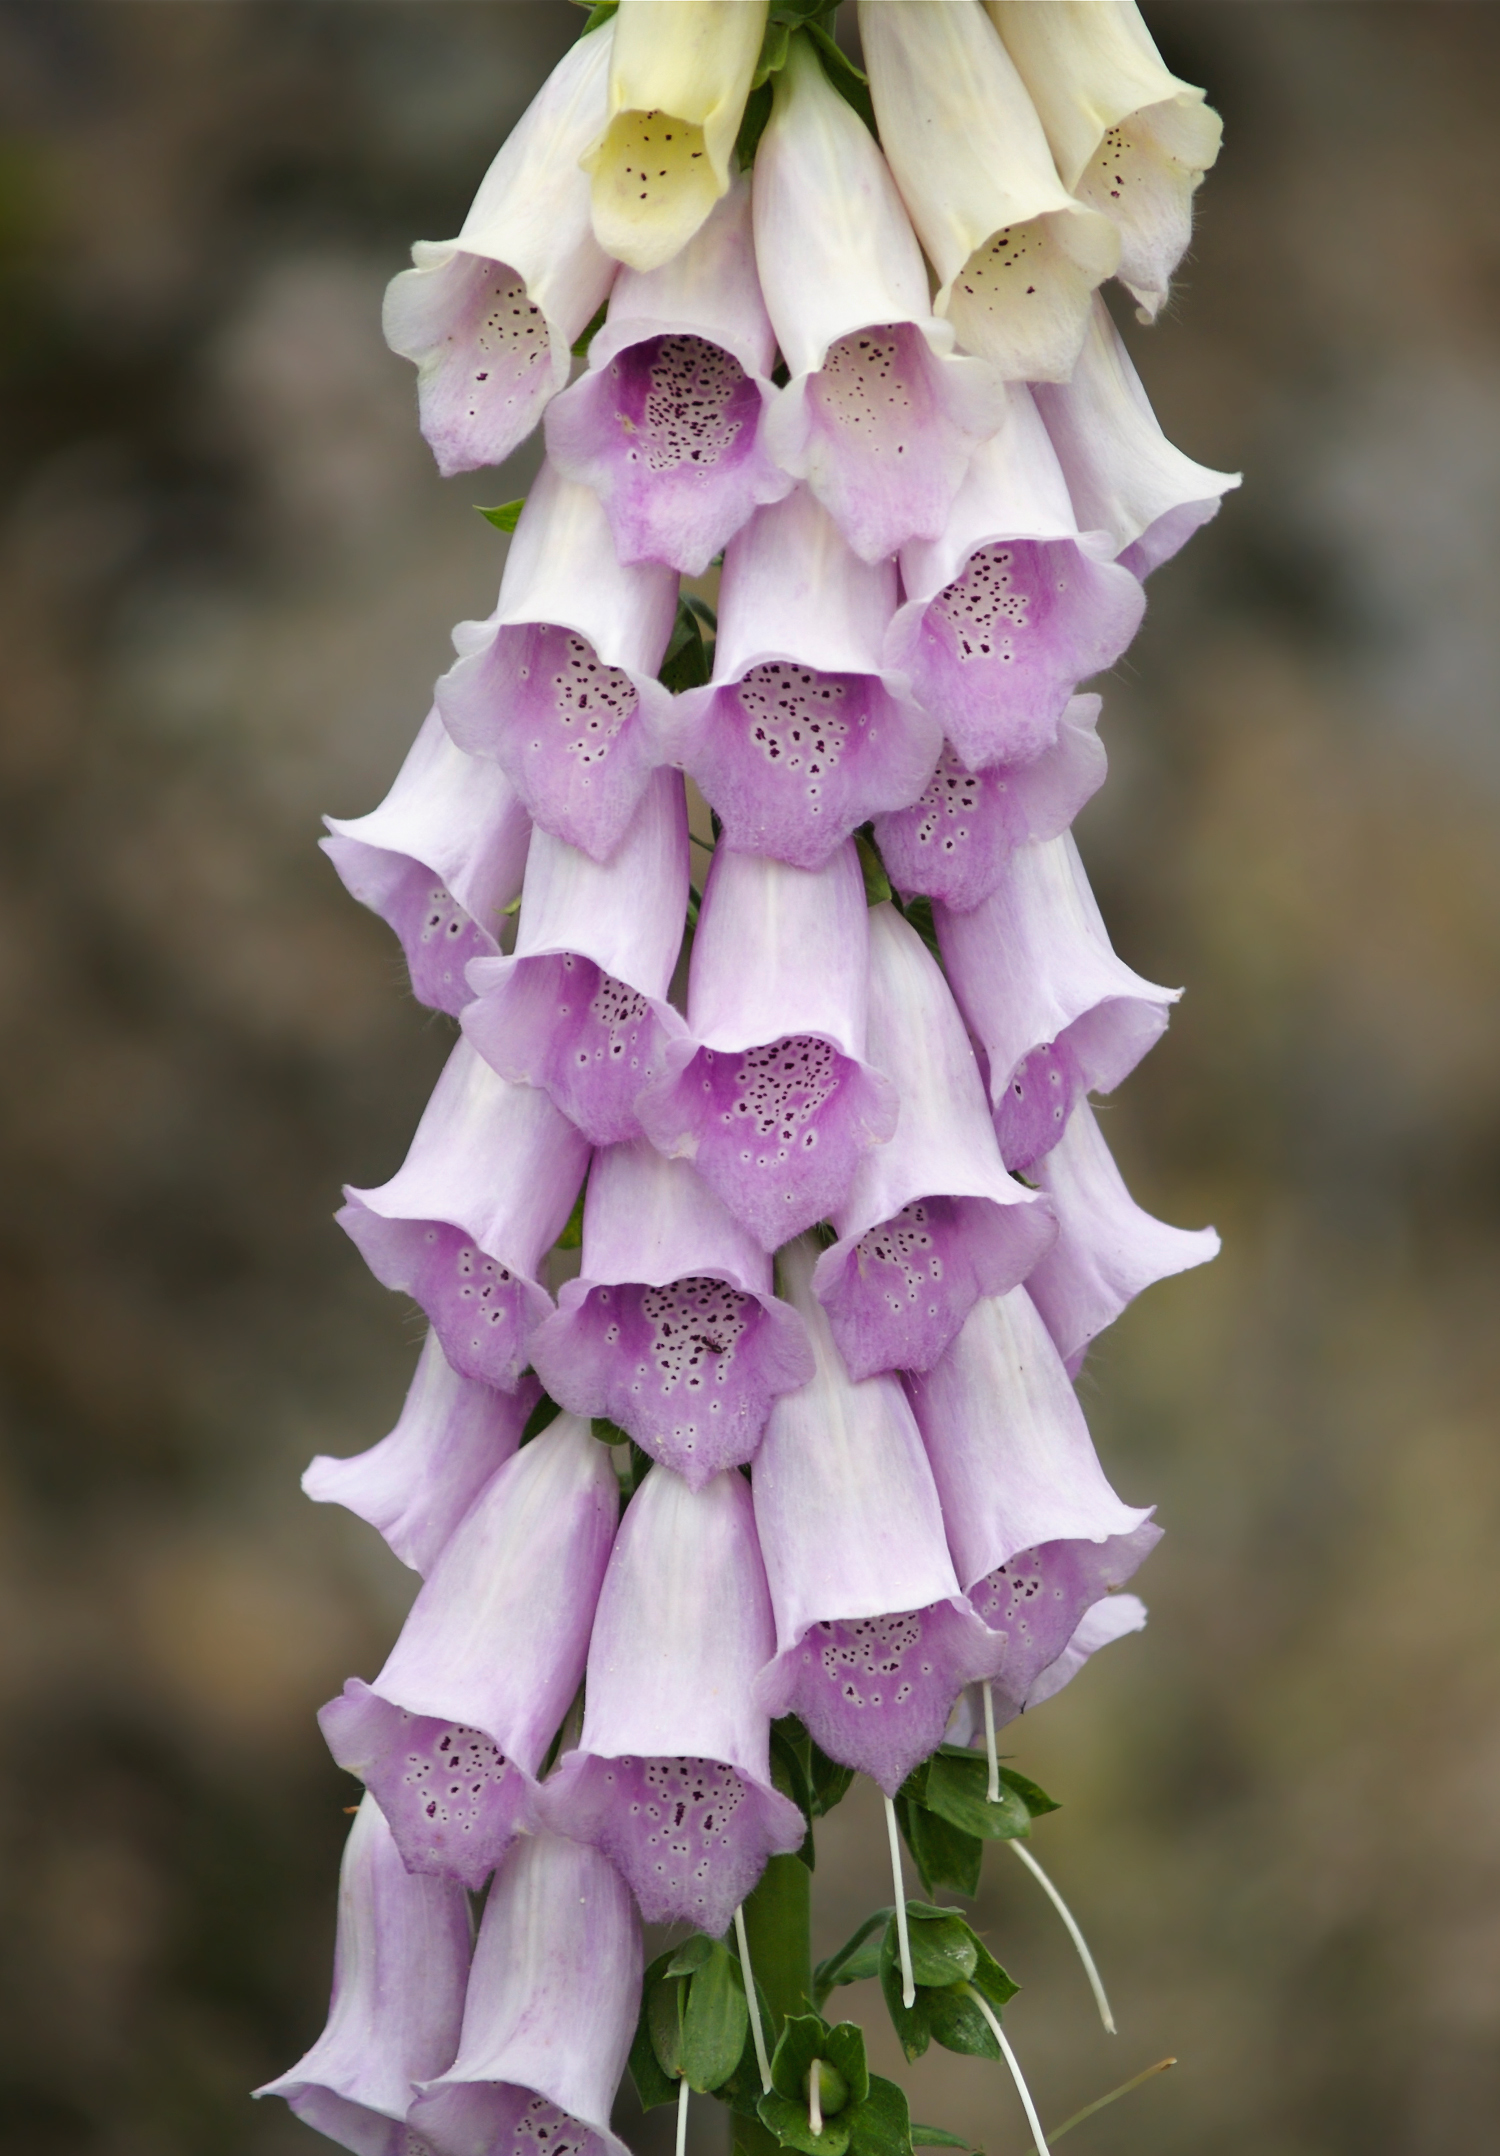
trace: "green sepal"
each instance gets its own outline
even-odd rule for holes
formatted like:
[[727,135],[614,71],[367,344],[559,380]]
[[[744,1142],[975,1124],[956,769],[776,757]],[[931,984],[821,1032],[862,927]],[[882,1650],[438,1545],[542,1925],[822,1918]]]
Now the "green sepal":
[[916,2147],[926,2146],[950,2148],[968,2151],[973,2150],[973,2143],[967,2138],[957,2136],[941,2128],[913,2121],[910,2129],[912,2144]]
[[941,954],[936,933],[932,901],[930,897],[923,895],[909,899],[902,908],[906,919],[919,935],[931,954],[941,962]]
[[893,891],[881,857],[872,835],[868,835],[864,827],[855,833],[856,848],[863,876],[867,905],[873,906],[892,899]]
[[491,507],[475,505],[477,512],[496,529],[507,534],[513,534],[526,503],[523,498]]
[[679,597],[675,621],[658,676],[663,685],[675,694],[704,685],[709,679],[711,666],[698,612],[688,601]]
[[759,142],[771,113],[773,102],[773,93],[770,82],[766,80],[748,96],[737,137],[735,152],[740,171],[748,171],[752,165]]
[[614,16],[618,8],[619,0],[572,0],[572,4],[589,9],[587,19],[579,35],[581,40]]
[[752,81],[752,93],[769,83],[770,77],[784,68],[787,58],[791,32],[791,27],[785,19],[773,16],[768,18],[760,54]]
[[959,2053],[998,2060],[1000,2052],[989,2025],[966,1990],[980,1992],[997,2016],[1019,1988],[981,1944],[976,1968],[967,1985],[930,1994],[929,2023],[932,2040],[944,2048]]
[[629,1442],[628,1434],[608,1418],[600,1416],[590,1418],[591,1435],[600,1442],[612,1448]]
[[566,1224],[557,1238],[554,1247],[563,1250],[581,1249],[583,1216],[587,1189],[587,1176],[585,1181],[579,1192]]
[[814,1817],[812,1791],[804,1758],[795,1738],[779,1725],[773,1723],[770,1735],[770,1766],[773,1786],[798,1806],[807,1825],[804,1839],[797,1853],[810,1871],[816,1868],[812,1825]]
[[988,1798],[988,1765],[984,1754],[966,1748],[945,1745],[916,1772],[924,1779],[918,1801],[965,1832],[987,1839],[1025,1838],[1033,1818],[1058,1809],[1058,1805],[1030,1780],[1003,1766],[999,1770],[1002,1795],[993,1805]]
[[628,2067],[643,2109],[647,2110],[678,2101],[678,2078],[664,2067],[658,2055],[652,2032],[651,2004],[659,1989],[675,1990],[675,1986],[662,1984],[672,1955],[669,1950],[652,1962],[644,1973],[641,2006],[628,2058]]
[[814,1996],[820,2008],[832,1988],[879,1976],[881,1938],[893,1914],[892,1908],[886,1906],[869,1916],[839,1950],[819,1964],[814,1971]]
[[[608,301],[602,304],[569,349],[574,358],[586,358],[593,339],[606,320]],[[590,28],[594,26],[591,20]]]
[[[681,2069],[691,2089],[703,2094],[711,2093],[729,2079],[741,2061],[749,2031],[748,2008],[740,1966],[722,1941],[701,1940],[704,1956],[685,1980],[687,1995],[681,2030]],[[675,1970],[684,1957],[685,1949],[679,1949],[670,1967]],[[699,1941],[688,1941],[688,1948],[697,1948]]]
[[844,2156],[850,2145],[851,2133],[850,2120],[845,2112],[825,2121],[822,2131],[816,2135],[811,2132],[808,2105],[805,2097],[793,2101],[773,2090],[760,2096],[756,2114],[782,2146],[797,2150],[804,2156]]
[[818,2014],[787,2017],[771,2061],[773,2092],[805,2108],[804,2082],[814,2060],[822,2057],[839,2070],[848,2086],[847,2112],[854,2112],[868,2096],[870,2083],[862,2029],[849,2021],[830,2025]]
[[907,2098],[898,2085],[882,2077],[871,2076],[868,2096],[850,2120],[850,2156],[911,2156],[912,2137]]
[[878,142],[879,134],[867,77],[843,51],[829,31],[824,21],[820,19],[808,22],[806,27],[829,81],[855,112]]
[[[755,2119],[759,2117],[758,2105],[763,2092],[758,2060],[752,2040],[748,2037],[734,2071],[714,2092],[716,2099],[724,2103],[737,2115]],[[765,1992],[757,1982],[756,1988],[763,2030],[768,2031],[773,2027],[773,2019]],[[743,1985],[744,1973],[742,1965],[740,1972]]]
[[671,1978],[694,1976],[710,1959],[715,1943],[709,1936],[701,1934],[694,1934],[672,1951],[665,1972]]
[[915,1997],[910,2009],[903,2004],[898,1931],[893,1917],[881,1941],[879,1974],[882,1991],[895,2032],[909,2061],[924,2055],[931,2041],[958,2052],[998,2059],[1000,2050],[969,1990],[979,1991],[997,2014],[1018,1989],[958,1912],[910,1902],[907,1907]]
[[932,1892],[947,1888],[973,1897],[978,1891],[984,1845],[980,1838],[964,1833],[914,1799],[902,1796],[894,1800],[898,1824],[926,1891]]
[[520,1447],[528,1444],[552,1423],[562,1411],[559,1404],[544,1393],[533,1408],[523,1426],[519,1442]]

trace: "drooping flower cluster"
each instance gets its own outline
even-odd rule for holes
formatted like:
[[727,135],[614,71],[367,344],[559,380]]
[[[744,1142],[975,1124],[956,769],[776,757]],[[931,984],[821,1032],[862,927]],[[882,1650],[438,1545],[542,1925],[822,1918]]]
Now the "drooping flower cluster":
[[[1106,772],[1089,678],[1117,660],[1142,618],[1144,578],[1214,512],[1229,479],[1190,462],[1160,434],[1099,288],[1117,274],[1149,315],[1161,304],[1219,128],[1198,92],[1167,74],[1131,0],[860,0],[867,83],[831,41],[832,0],[624,0],[595,14],[500,152],[456,241],[421,245],[386,299],[388,341],[417,364],[422,429],[447,474],[499,464],[541,421],[547,459],[515,526],[494,614],[454,630],[456,657],[387,800],[324,841],[343,882],[400,937],[415,996],[462,1028],[401,1169],[338,1216],[378,1279],[420,1304],[430,1329],[400,1422],[359,1459],[314,1461],[303,1487],[371,1522],[423,1584],[384,1668],[323,1708],[331,1754],[366,1786],[344,1864],[334,2002],[325,2036],[274,2090],[343,2146],[384,2156],[598,2155],[641,2005],[640,1917],[723,1936],[769,1861],[803,1846],[813,1765],[872,1776],[928,1882],[949,1880],[917,1815],[988,1732],[988,1805],[1002,1806],[993,1734],[1145,1615],[1123,1587],[1160,1532],[1106,1480],[1072,1390],[1087,1345],[1150,1282],[1211,1257],[1217,1239],[1149,1219],[1125,1191],[1092,1111],[1164,1031],[1173,1000],[1113,952],[1069,827]],[[760,2059],[749,2108],[818,2156],[825,2066],[813,2061],[811,2143],[783,2130],[741,1925],[733,1980]],[[901,2011],[932,1982],[898,1897]],[[992,1981],[975,2045],[1004,2046]],[[464,1898],[494,1874],[475,1945]]]

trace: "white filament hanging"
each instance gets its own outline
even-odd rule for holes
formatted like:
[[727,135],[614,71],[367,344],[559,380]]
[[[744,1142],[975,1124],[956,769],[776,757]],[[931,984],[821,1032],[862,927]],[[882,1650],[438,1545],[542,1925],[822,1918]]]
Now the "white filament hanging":
[[902,2006],[909,2011],[915,2003],[915,1992],[900,1850],[899,1829],[892,1799],[887,1795],[884,1800],[891,1856],[898,1941],[902,1979]]
[[769,2093],[772,2086],[769,2060],[750,1957],[742,1906],[735,1909],[734,1924],[758,2069],[764,2092]]
[[984,1679],[982,1687],[988,1773],[987,1798],[990,1803],[997,1803],[1000,1798],[999,1766],[996,1745],[996,1733],[992,1687],[989,1679]]
[[675,2156],[686,2156],[689,2086],[685,2076],[680,2077],[676,2130]]
[[1038,1862],[1019,1840],[1011,1840],[1010,1847],[1037,1880],[1052,1902],[1063,1922],[1076,1948],[1091,1987],[1104,2029],[1112,2035],[1118,2033],[1112,2011],[1094,1960],[1080,1928],[1067,1905],[1053,1883]]
[[963,1991],[976,2004],[995,2037],[1003,2058],[1010,2072],[1021,2100],[1033,2137],[1038,2156],[1048,2156],[1048,2144],[1030,2093],[1014,2053],[1003,2031],[998,2017],[988,2003],[972,1984],[966,1984]]

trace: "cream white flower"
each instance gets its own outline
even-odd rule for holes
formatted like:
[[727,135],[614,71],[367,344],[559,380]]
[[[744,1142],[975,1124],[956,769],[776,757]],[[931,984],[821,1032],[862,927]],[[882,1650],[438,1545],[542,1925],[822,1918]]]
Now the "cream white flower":
[[1223,123],[1206,103],[1203,92],[1169,73],[1133,0],[984,0],[1036,108],[1064,183],[1083,201],[1113,219],[1121,233],[1120,274],[1149,319],[1157,313],[1191,233],[1191,197],[1218,154]]
[[641,272],[661,267],[690,239],[728,189],[733,151],[764,36],[769,0],[622,0],[614,24],[607,125],[581,161],[591,177],[594,234],[605,251]]
[[1083,337],[1092,290],[1119,265],[1119,238],[1109,219],[1074,200],[1060,180],[1042,128],[1019,75],[978,0],[860,0],[859,23],[883,149],[912,221],[939,279],[935,310],[951,322],[963,347],[990,360],[1015,380],[1065,380],[1070,373]]

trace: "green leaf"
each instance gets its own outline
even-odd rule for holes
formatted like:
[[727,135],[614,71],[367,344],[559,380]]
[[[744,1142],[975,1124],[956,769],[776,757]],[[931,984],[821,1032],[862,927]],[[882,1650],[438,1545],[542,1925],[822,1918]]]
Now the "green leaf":
[[[722,1941],[704,1942],[708,1954],[690,1978],[682,2029],[681,2054],[683,2072],[691,2088],[707,2095],[729,2079],[742,2058],[749,2029],[748,2007],[740,1967]],[[673,1966],[683,1957],[680,1949]]]
[[923,1801],[927,1808],[965,1833],[987,1839],[1009,1839],[1029,1835],[1031,1814],[1025,1800],[1002,1775],[1000,1798],[992,1804],[987,1797],[988,1767],[984,1754],[956,1749],[939,1751],[927,1764]]
[[913,2004],[909,2009],[903,2003],[903,1980],[900,1966],[898,1933],[893,1916],[881,1940],[879,1970],[881,1989],[894,2030],[908,2062],[921,2057],[928,2049],[931,2037],[927,2008],[927,1996],[920,1984],[916,1989]]
[[1019,1988],[981,1944],[978,1963],[969,1983],[925,1995],[928,2029],[932,2040],[944,2048],[961,2054],[998,2059],[1001,2053],[988,2024],[970,1992],[979,1992],[998,2016]]
[[711,669],[698,614],[685,600],[679,598],[674,625],[659,672],[659,679],[674,694],[703,685],[708,681]]
[[1021,1798],[1033,1818],[1040,1817],[1061,1809],[1060,1802],[1052,1799],[1036,1783],[1003,1764],[999,1769],[1001,1782]]
[[967,1923],[957,1910],[930,1915],[921,1912],[921,1905],[907,1904],[910,1955],[914,1980],[921,1987],[942,1987],[969,1980],[977,1964],[980,1944]]
[[607,314],[607,301],[599,306],[599,308],[579,336],[570,347],[572,356],[576,358],[586,358],[593,339],[606,320]]
[[911,2156],[912,2136],[907,2099],[899,2086],[881,2077],[871,2077],[868,2097],[851,2118],[850,2156]]
[[947,1888],[972,1896],[978,1891],[984,1843],[977,1837],[964,1833],[918,1802],[902,1797],[896,1799],[897,1820],[923,1883],[929,1892]]
[[657,1958],[646,1970],[643,1981],[642,2004],[628,2059],[629,2069],[643,2108],[647,2110],[678,2101],[678,2080],[666,2072],[658,2057],[652,2037],[649,2010],[651,2000],[671,1958],[669,1952]]
[[931,954],[941,962],[941,955],[936,934],[932,900],[926,896],[918,896],[906,902],[902,909],[908,922],[919,934]]
[[507,534],[513,534],[525,505],[525,497],[493,507],[475,505],[478,513],[495,528]]
[[664,2073],[676,2084],[681,2078],[682,2056],[682,2024],[685,2002],[683,1998],[685,1979],[667,1977],[663,1971],[655,1984],[645,1991],[645,2015],[655,2056]]
[[862,827],[855,835],[857,852],[863,876],[867,904],[871,906],[891,900],[893,892],[880,855],[872,837]]
[[816,1868],[812,1829],[812,1793],[800,1747],[778,1726],[773,1724],[771,1732],[770,1761],[773,1786],[797,1805],[807,1824],[807,1830],[798,1853],[809,1870]]
[[[717,2100],[724,2103],[739,2116],[759,2118],[758,2105],[763,2092],[758,2060],[752,2042],[747,2039],[738,2062],[728,2079],[713,2092]],[[760,2006],[762,2028],[767,2031],[773,2027],[773,2019],[764,1990],[757,1984],[757,1995]],[[744,1973],[741,1967],[741,1980],[743,1984]]]
[[530,1442],[552,1423],[562,1411],[559,1405],[544,1393],[530,1413],[523,1427],[519,1442],[522,1447]]
[[740,171],[746,171],[751,167],[762,134],[769,119],[773,102],[773,93],[770,83],[766,81],[751,91],[746,103],[736,141],[736,157]]
[[826,75],[834,87],[856,113],[878,142],[879,134],[867,77],[842,50],[821,20],[808,23],[807,32],[817,50]]
[[814,1972],[814,1993],[820,2007],[833,1988],[875,1977],[879,1974],[881,1938],[893,1912],[888,1906],[873,1913],[838,1951],[818,1965]]
[[773,2089],[760,2097],[757,2107],[758,2117],[783,2146],[802,2152],[802,2156],[844,2156],[850,2144],[850,2127],[848,2115],[844,2113],[825,2121],[822,2132],[815,2136],[811,2131],[806,2097],[793,2101]]
[[941,2128],[912,2121],[910,2132],[913,2145],[943,2147],[970,2151],[974,2145],[969,2139],[957,2136]]

